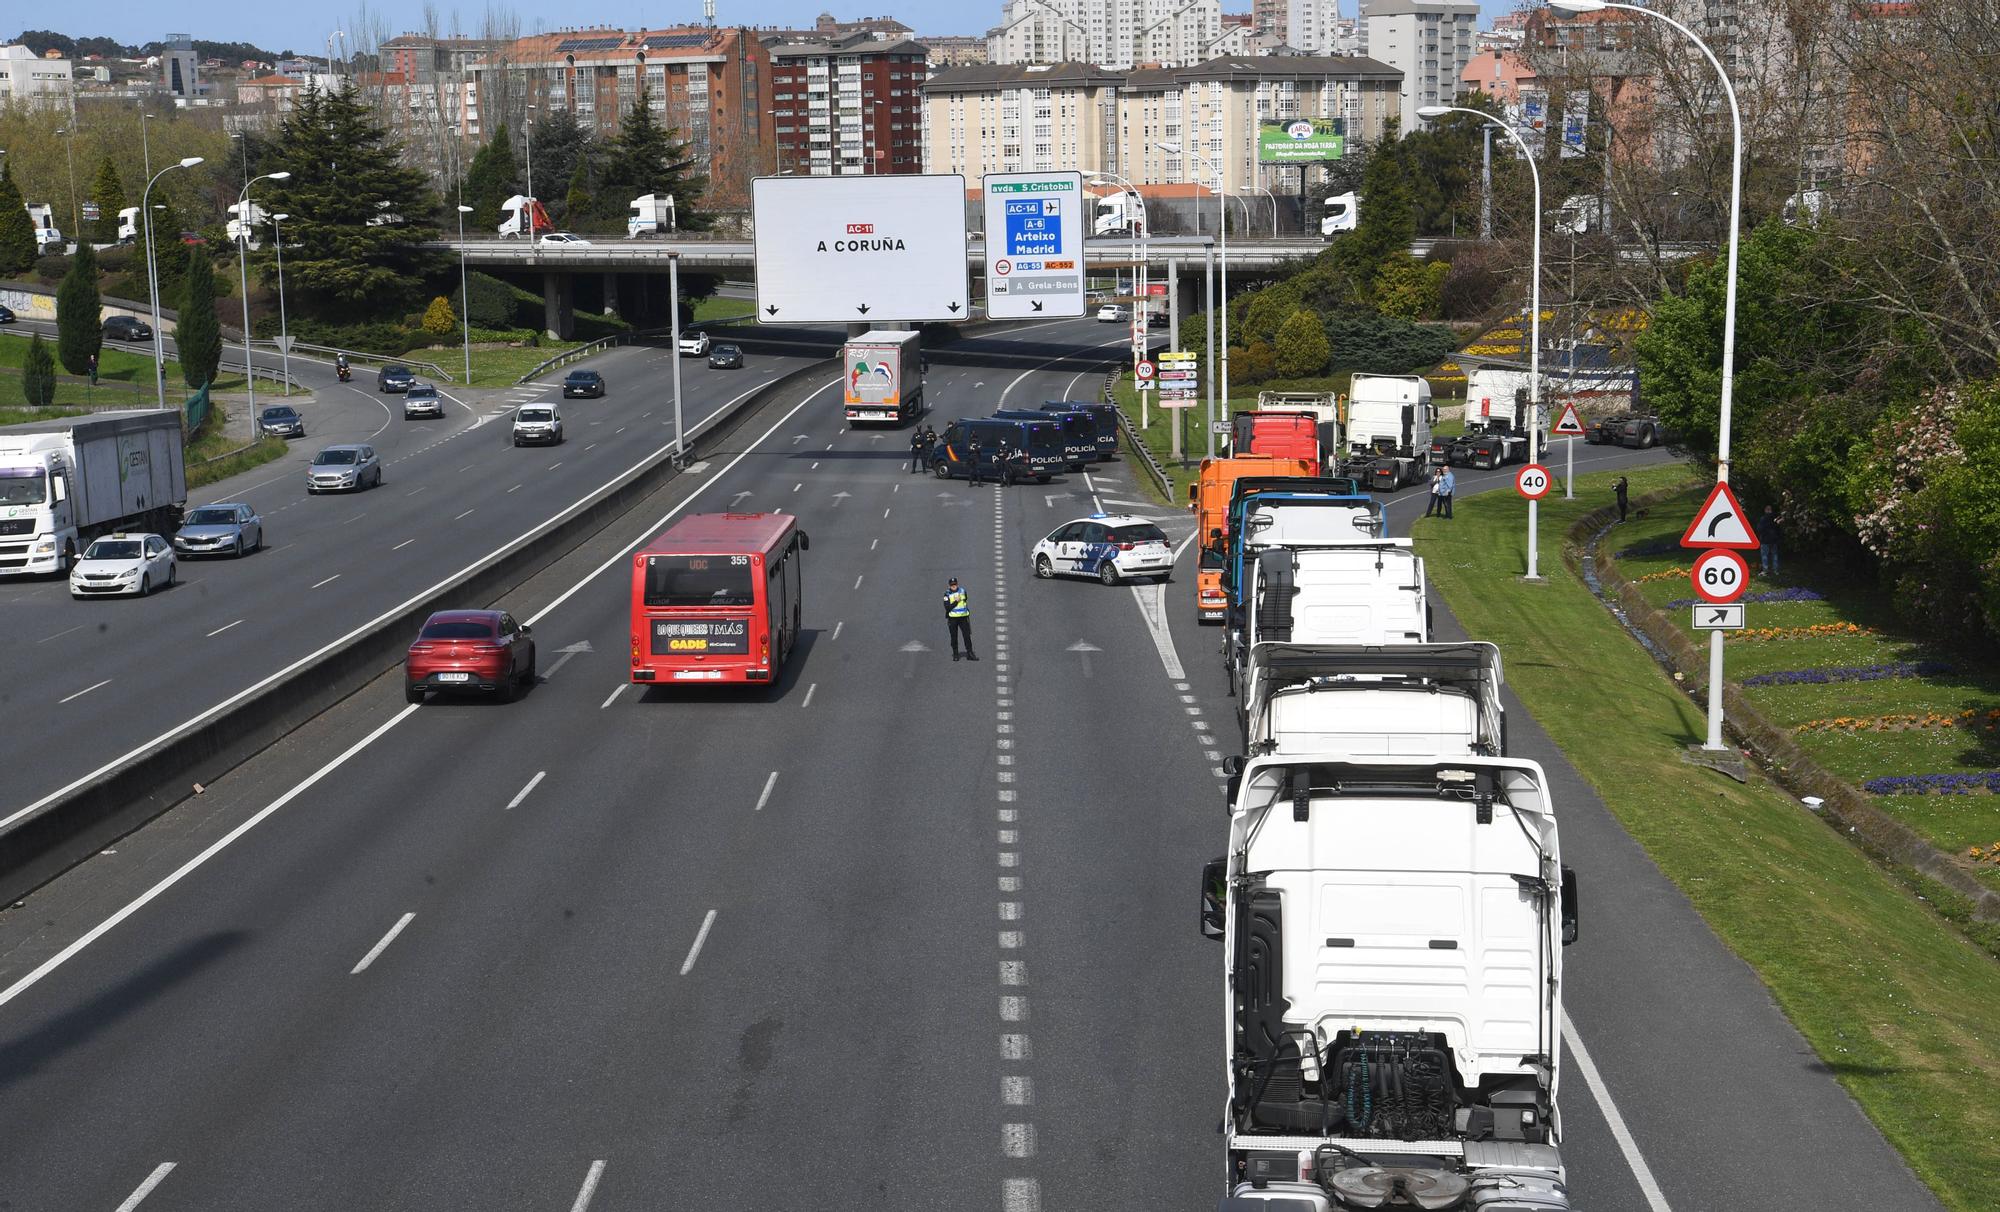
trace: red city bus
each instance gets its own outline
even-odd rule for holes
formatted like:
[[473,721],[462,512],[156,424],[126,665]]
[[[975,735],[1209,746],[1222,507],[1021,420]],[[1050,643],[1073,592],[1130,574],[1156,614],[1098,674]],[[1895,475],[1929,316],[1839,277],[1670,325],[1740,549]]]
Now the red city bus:
[[767,683],[773,681],[798,639],[801,615],[802,555],[810,543],[793,516],[779,513],[692,514],[680,520],[633,556],[631,600],[631,682],[644,685],[680,682]]

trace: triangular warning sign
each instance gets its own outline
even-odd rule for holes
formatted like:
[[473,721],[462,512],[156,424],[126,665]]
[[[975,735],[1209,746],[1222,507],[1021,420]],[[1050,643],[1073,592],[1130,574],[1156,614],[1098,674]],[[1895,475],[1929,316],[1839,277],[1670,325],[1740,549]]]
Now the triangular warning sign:
[[1568,437],[1585,436],[1586,432],[1573,402],[1565,402],[1556,424],[1551,431],[1551,436],[1564,436]]
[[1719,481],[1681,539],[1683,548],[1754,550],[1760,546],[1743,509],[1726,482]]

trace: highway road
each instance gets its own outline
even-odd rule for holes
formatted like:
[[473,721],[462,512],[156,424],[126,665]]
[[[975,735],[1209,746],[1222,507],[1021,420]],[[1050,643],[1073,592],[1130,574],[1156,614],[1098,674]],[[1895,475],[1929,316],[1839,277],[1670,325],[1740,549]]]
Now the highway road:
[[[1006,491],[909,475],[905,434],[846,431],[829,385],[797,408],[769,410],[683,479],[506,599],[547,652],[589,644],[516,705],[442,701],[407,707],[391,674],[0,919],[0,1189],[25,1206],[71,1209],[645,1209],[744,1205],[908,1209],[1211,1208],[1220,1189],[1223,1016],[1221,954],[1195,930],[1198,871],[1225,839],[1219,760],[1234,739],[1214,633],[1192,623],[1190,574],[1162,587],[1032,580],[1026,552],[1055,525],[1098,507],[1144,511],[1187,539],[1187,515],[1146,503],[1124,465]],[[1548,763],[1559,789],[1566,857],[1583,878],[1583,941],[1569,953],[1571,1041],[1562,1086],[1575,1205],[1603,1212],[1933,1207],[1756,985],[1645,859],[1515,703],[1515,749]],[[628,611],[621,555],[679,513],[731,506],[796,512],[808,533],[805,642],[776,688],[723,695],[624,684]],[[1040,363],[1016,370],[1018,347],[932,368],[938,415],[1087,391],[1102,331],[1073,322],[1015,334]],[[938,599],[950,575],[970,590],[980,662],[950,661]],[[1592,470],[1661,457],[1592,450]],[[1504,483],[1505,472],[1461,475],[1462,496]],[[1423,502],[1408,491],[1390,505],[1396,533]]]

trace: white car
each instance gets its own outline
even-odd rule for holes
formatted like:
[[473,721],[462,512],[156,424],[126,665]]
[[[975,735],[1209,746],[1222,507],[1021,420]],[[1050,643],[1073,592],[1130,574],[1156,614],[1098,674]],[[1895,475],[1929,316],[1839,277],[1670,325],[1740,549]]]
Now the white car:
[[591,242],[572,233],[562,232],[552,232],[539,237],[538,246],[546,248],[579,247],[592,247]]
[[1095,318],[1100,322],[1122,322],[1129,319],[1128,313],[1122,305],[1116,304],[1105,304],[1099,308]]
[[527,404],[517,409],[512,426],[512,444],[517,447],[528,444],[559,444],[564,441],[563,424],[558,408],[551,404]]
[[172,585],[176,578],[176,561],[167,540],[158,534],[118,533],[97,538],[75,563],[70,573],[69,588],[72,596],[119,595],[146,596],[156,588]]
[[697,331],[690,333],[684,333],[679,340],[678,352],[682,356],[700,357],[708,354],[711,343],[711,336],[705,331]]
[[1035,546],[1030,555],[1036,577],[1046,579],[1060,575],[1095,577],[1108,586],[1130,577],[1155,576],[1164,581],[1170,579],[1174,556],[1173,547],[1162,530],[1150,520],[1136,515],[1097,514],[1062,525]]

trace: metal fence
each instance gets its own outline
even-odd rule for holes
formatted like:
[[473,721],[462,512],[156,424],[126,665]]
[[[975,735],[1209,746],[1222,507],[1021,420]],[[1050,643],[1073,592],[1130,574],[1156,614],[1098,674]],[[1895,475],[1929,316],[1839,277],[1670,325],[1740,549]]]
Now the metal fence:
[[201,427],[211,414],[212,409],[209,388],[205,385],[188,398],[186,405],[186,421],[185,432],[191,438]]
[[[1136,461],[1155,485],[1163,498],[1171,505],[1175,503],[1171,480],[1142,439],[1139,429],[1122,407],[1118,407],[1118,417]],[[1104,401],[1117,406],[1114,388],[1123,373],[1115,369],[1107,374],[1103,390]]]
[[[457,383],[456,377],[437,363],[415,359],[402,355],[388,355],[294,341],[291,346],[291,352],[318,355],[329,361],[335,356],[344,354],[351,362],[362,362],[380,365],[394,363],[424,370],[432,377],[447,382]],[[277,341],[254,340],[252,346],[278,351]],[[260,372],[275,378],[278,372],[260,367]]]

